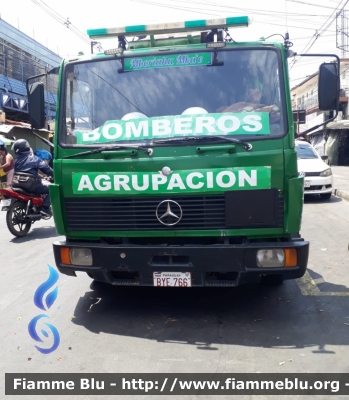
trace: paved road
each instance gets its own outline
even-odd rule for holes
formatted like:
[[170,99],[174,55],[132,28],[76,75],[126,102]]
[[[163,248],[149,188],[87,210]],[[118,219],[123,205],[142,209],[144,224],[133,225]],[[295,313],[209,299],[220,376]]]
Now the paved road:
[[[37,351],[27,329],[29,321],[35,316],[42,313],[32,302],[35,289],[48,278],[48,264],[55,266],[51,246],[52,241],[59,239],[51,221],[40,221],[24,239],[14,239],[8,232],[5,223],[5,213],[0,213],[0,238],[2,276],[0,282],[1,341],[0,350],[0,398],[3,398],[4,372],[240,372],[349,372],[349,276],[348,272],[349,202],[334,197],[328,202],[312,196],[305,199],[302,236],[311,240],[309,269],[305,277],[298,281],[289,281],[277,288],[268,288],[257,285],[232,289],[183,289],[94,287],[87,276],[79,274],[77,278],[60,275],[58,298],[49,311],[50,322],[59,329],[61,344],[55,352],[45,356]],[[98,399],[102,396],[91,396],[84,398]],[[49,347],[51,338],[44,344]],[[36,398],[28,395],[27,400]],[[56,400],[63,397],[51,396]]]
[[334,190],[333,191],[335,195],[349,201],[349,166],[331,166],[332,171],[334,180],[333,188]]

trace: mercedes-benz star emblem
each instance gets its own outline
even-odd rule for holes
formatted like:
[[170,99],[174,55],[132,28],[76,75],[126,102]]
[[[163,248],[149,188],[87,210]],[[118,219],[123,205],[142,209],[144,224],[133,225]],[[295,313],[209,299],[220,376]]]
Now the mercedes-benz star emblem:
[[[156,216],[159,222],[167,226],[172,226],[178,224],[182,218],[183,214],[183,212],[181,206],[176,202],[172,200],[165,200],[161,202],[160,202],[156,209]],[[162,212],[165,211],[164,213]]]
[[158,171],[164,176],[168,176],[174,171],[170,171],[172,170],[168,167],[167,166],[163,167],[161,171]]

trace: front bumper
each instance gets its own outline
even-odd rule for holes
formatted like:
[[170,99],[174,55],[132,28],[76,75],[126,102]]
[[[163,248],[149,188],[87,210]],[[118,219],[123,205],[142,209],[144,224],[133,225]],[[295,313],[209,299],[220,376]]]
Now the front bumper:
[[304,178],[304,195],[311,194],[331,193],[333,189],[333,176],[331,175],[332,176],[324,177],[317,176],[315,177],[309,176]]
[[[76,242],[72,243],[57,241],[53,243],[53,247],[56,264],[61,273],[72,276],[76,276],[75,271],[85,271],[93,279],[114,285],[141,286],[153,286],[153,272],[190,272],[192,277],[192,286],[236,286],[259,282],[263,275],[282,275],[284,280],[302,277],[306,270],[309,251],[309,243],[300,239],[287,242],[262,242],[237,245],[229,244],[165,246],[115,245],[95,244],[83,242]],[[261,268],[257,266],[256,257],[258,249],[297,249],[297,265],[293,267]],[[63,248],[89,248],[92,253],[93,262],[91,266],[80,266],[61,263],[61,249]]]

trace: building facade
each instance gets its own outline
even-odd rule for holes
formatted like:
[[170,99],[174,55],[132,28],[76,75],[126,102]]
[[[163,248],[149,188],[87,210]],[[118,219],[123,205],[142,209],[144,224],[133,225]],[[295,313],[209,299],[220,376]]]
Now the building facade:
[[[61,57],[0,18],[0,109],[6,114],[6,118],[16,121],[23,122],[29,122],[26,80],[32,76],[44,73],[59,65]],[[55,120],[56,88],[54,81],[46,83],[47,90],[45,94],[47,103],[46,112],[46,116],[48,120]]]

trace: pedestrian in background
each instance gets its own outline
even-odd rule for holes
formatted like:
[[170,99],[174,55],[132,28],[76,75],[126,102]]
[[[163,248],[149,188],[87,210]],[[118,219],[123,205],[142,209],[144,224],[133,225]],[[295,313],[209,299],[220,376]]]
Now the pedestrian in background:
[[14,173],[14,160],[11,154],[9,154],[5,145],[4,142],[0,141],[0,149],[1,163],[0,167],[2,171],[6,174],[6,181],[9,186],[10,184],[11,186]]

